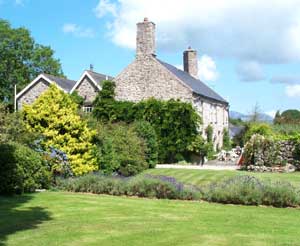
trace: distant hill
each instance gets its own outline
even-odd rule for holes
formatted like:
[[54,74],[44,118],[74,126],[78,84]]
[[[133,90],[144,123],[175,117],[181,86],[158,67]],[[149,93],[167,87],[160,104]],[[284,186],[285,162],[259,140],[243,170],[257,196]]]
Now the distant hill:
[[[249,121],[251,116],[249,115],[244,114],[236,111],[230,111],[229,113],[229,117],[233,119],[240,119],[244,121]],[[262,113],[259,116],[259,121],[271,123],[273,122],[273,118],[270,116],[266,114]]]

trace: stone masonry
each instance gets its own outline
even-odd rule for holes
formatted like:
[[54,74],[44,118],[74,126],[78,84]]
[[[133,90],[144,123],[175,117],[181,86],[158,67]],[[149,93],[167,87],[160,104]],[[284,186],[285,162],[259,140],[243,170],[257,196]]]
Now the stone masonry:
[[192,93],[190,89],[184,85],[175,77],[169,72],[152,56],[140,56],[126,68],[115,78],[116,86],[116,100],[127,100],[131,101],[136,102],[152,97],[163,100],[174,99],[180,99],[188,102],[192,102]]
[[188,49],[189,50],[184,51],[183,56],[183,61],[184,71],[188,73],[192,76],[196,78],[198,78],[198,63],[197,52],[196,50],[192,50],[190,46]]
[[81,97],[85,99],[83,100],[87,103],[90,103],[94,101],[95,98],[98,93],[99,90],[88,77],[85,77],[82,81],[78,86],[76,89],[76,90]]
[[40,79],[39,81],[20,96],[17,102],[17,108],[20,110],[24,104],[30,105],[31,104],[45,91],[49,88],[49,82],[45,81],[44,79]]

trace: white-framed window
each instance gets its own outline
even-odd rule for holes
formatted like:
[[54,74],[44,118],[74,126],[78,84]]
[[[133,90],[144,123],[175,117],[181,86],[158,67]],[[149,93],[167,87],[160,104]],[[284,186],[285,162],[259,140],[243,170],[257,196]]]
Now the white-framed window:
[[82,108],[83,112],[88,113],[92,112],[93,108],[92,106],[83,106]]

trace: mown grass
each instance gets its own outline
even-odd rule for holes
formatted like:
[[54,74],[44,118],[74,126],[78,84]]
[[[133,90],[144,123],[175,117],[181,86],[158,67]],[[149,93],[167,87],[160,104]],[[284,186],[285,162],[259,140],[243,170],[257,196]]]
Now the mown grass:
[[257,177],[265,180],[269,179],[273,181],[287,181],[296,186],[300,187],[300,172],[288,173],[258,173],[242,171],[231,171],[199,170],[177,169],[149,169],[139,175],[149,174],[156,175],[164,175],[174,177],[178,180],[186,184],[201,185],[209,183],[236,176],[237,175],[248,175]]
[[8,198],[0,197],[0,245],[91,245],[208,245],[228,245],[232,246],[239,245],[300,245],[299,239],[300,209],[282,209],[267,207],[241,206],[226,205],[195,202],[147,199],[85,194],[79,194],[56,192],[46,192]]

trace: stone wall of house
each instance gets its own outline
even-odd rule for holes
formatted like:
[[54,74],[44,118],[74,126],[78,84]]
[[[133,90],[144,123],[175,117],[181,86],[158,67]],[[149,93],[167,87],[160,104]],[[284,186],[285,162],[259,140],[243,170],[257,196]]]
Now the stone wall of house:
[[49,88],[49,83],[43,79],[40,79],[38,82],[31,87],[25,92],[17,99],[17,106],[18,110],[21,110],[23,105],[25,104],[28,105],[32,104],[43,92]]
[[82,81],[80,83],[76,89],[76,90],[81,97],[83,97],[85,102],[88,103],[92,103],[97,95],[99,90],[88,77],[84,77]]
[[187,102],[192,102],[192,94],[191,90],[180,81],[172,74],[166,69],[153,57],[149,55],[143,56],[138,56],[135,61],[123,70],[114,80],[116,84],[116,100],[126,100],[136,102],[152,97],[163,100],[174,99],[180,99]]
[[219,103],[215,101],[209,100],[198,95],[194,95],[193,104],[198,113],[202,116],[203,125],[202,126],[201,130],[204,137],[206,137],[205,130],[210,124],[213,128],[213,133],[214,147],[217,148],[221,148],[223,145],[223,134],[224,128],[228,129],[229,125],[229,115],[227,106],[223,104]]

